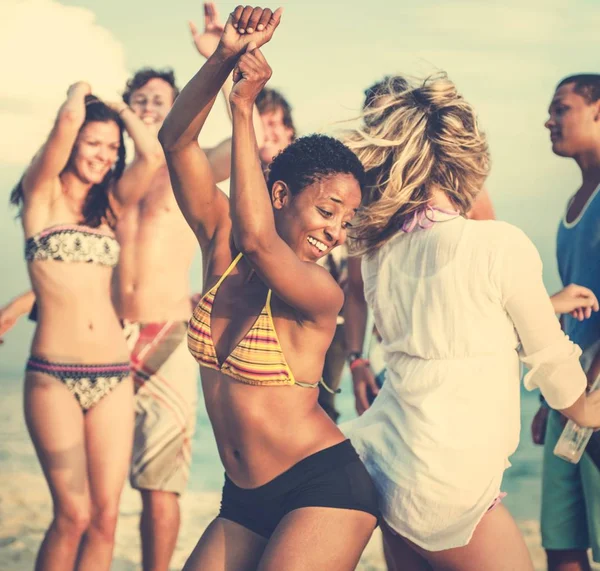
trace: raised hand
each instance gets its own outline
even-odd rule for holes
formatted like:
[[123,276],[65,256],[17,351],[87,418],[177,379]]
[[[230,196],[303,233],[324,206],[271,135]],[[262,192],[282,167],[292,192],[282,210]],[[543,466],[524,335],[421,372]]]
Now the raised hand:
[[67,96],[70,97],[76,92],[80,92],[84,95],[90,95],[92,91],[90,84],[84,81],[80,81],[73,84],[68,88],[67,92]]
[[282,8],[278,8],[274,13],[269,8],[257,8],[237,6],[233,13],[229,16],[219,44],[219,49],[228,56],[236,56],[244,53],[250,43],[254,43],[255,47],[259,48],[268,42],[272,37],[281,20]]
[[252,41],[247,47],[246,53],[243,54],[238,61],[233,73],[234,86],[230,95],[230,101],[232,105],[246,104],[250,106],[254,104],[256,98],[270,78],[272,74],[272,70],[263,55]]
[[193,41],[198,51],[203,57],[208,58],[214,53],[218,46],[224,30],[224,25],[221,21],[214,2],[206,2],[204,5],[204,33],[199,33],[198,29],[193,21],[188,22]]

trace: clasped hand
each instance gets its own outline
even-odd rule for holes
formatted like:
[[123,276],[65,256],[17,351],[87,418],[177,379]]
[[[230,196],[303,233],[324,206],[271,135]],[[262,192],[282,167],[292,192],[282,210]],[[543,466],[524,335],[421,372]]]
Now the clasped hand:
[[252,106],[256,98],[272,75],[272,71],[264,56],[259,48],[268,42],[272,37],[281,20],[282,8],[278,9],[274,12],[267,8],[257,8],[238,6],[230,15],[225,26],[218,49],[222,55],[228,58],[234,57],[238,58],[233,74],[234,86],[230,95],[230,103],[237,106],[245,104]]

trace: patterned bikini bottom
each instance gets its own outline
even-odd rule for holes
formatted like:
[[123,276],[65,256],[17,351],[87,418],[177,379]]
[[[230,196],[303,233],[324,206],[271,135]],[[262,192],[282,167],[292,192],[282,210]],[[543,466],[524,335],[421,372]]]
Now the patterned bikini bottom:
[[130,375],[130,362],[97,365],[91,364],[69,364],[52,362],[31,355],[26,366],[26,371],[43,373],[55,377],[65,384],[68,389],[76,398],[83,411],[87,411],[107,395],[125,378]]

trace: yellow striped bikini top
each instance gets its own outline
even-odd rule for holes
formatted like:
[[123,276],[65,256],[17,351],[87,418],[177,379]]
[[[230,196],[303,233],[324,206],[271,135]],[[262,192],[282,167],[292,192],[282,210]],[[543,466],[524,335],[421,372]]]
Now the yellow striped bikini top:
[[271,301],[272,293],[269,289],[264,307],[248,332],[222,363],[219,363],[211,331],[211,314],[217,290],[242,257],[240,252],[218,281],[200,300],[193,313],[188,325],[188,349],[200,365],[222,372],[235,379],[246,384],[267,386],[286,385],[296,385],[309,388],[317,388],[322,381],[315,383],[304,383],[296,380],[285,359],[274,325],[271,309]]

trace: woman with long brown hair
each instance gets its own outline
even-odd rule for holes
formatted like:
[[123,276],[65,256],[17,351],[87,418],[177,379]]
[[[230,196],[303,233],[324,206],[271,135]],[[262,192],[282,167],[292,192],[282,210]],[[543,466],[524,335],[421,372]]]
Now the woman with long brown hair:
[[92,95],[89,83],[79,82],[70,87],[47,140],[30,164],[11,196],[11,203],[18,206],[25,236],[25,256],[37,307],[37,323],[26,368],[24,401],[26,422],[53,499],[54,515],[37,557],[36,570],[108,570],[112,557],[119,499],[130,462],[133,433],[133,393],[127,345],[111,301],[110,286],[113,269],[119,258],[119,247],[112,230],[120,206],[127,198],[116,185],[125,167],[124,128],[148,157],[154,156],[158,142],[153,147],[144,125],[125,104],[106,104]]

